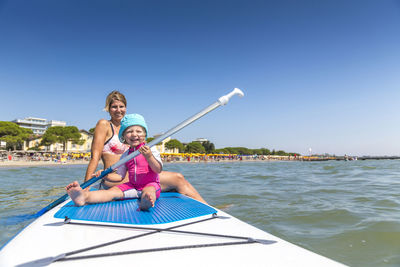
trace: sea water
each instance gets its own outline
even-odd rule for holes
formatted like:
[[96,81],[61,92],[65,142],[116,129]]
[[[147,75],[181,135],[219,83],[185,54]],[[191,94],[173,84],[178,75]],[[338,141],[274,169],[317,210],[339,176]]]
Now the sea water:
[[[266,161],[250,162],[206,163],[177,163],[164,165],[164,170],[180,172],[195,186],[208,203],[224,210],[234,216],[259,228],[290,242],[350,266],[400,266],[400,160],[385,160],[379,161],[367,160],[363,161],[288,162],[270,162]],[[71,181],[77,180],[81,182],[87,166],[62,165],[49,167],[20,167],[0,168],[0,247],[31,221],[16,221],[12,224],[4,218],[18,218],[22,215],[35,213],[55,199],[64,194],[64,186]]]

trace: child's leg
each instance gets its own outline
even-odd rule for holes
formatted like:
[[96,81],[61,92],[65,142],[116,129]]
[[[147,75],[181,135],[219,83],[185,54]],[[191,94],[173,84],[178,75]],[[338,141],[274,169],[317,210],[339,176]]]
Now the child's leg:
[[82,189],[77,181],[73,181],[75,182],[71,183],[65,187],[66,191],[73,201],[77,206],[81,206],[85,204],[86,195],[89,189],[90,188]]
[[75,181],[67,186],[66,189],[68,194],[76,205],[79,206],[85,205],[87,203],[101,203],[110,201],[116,198],[123,198],[123,192],[117,187],[113,187],[107,190],[89,191],[87,187],[87,189],[82,189],[77,181]]
[[150,185],[143,188],[141,198],[140,204],[139,206],[141,210],[148,210],[150,207],[154,207],[154,204],[157,198],[156,193],[156,189],[154,186]]

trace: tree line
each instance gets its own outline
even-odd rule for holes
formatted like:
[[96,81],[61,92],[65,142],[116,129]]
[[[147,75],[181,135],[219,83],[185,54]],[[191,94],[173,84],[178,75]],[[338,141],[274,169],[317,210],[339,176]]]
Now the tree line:
[[[216,149],[214,144],[209,141],[201,142],[195,141],[185,144],[176,139],[172,139],[165,144],[165,148],[172,150],[177,148],[180,153],[223,154],[254,155],[276,155],[283,156],[299,154],[297,153],[288,153],[282,150],[274,151],[266,148],[252,149],[244,147],[228,147]],[[42,139],[39,145],[29,149],[38,150],[40,146],[49,146],[56,143],[60,143],[63,144],[63,151],[65,151],[67,142],[71,142],[74,144],[82,145],[84,142],[78,129],[76,126],[54,126],[48,128],[42,137]],[[21,127],[15,123],[12,122],[0,121],[0,141],[5,141],[7,144],[6,149],[16,150],[17,149],[22,149],[24,142],[34,137],[32,130]],[[147,142],[151,141],[155,138],[148,138]],[[93,133],[94,127],[88,131]]]
[[[78,129],[76,126],[54,126],[48,128],[42,137],[42,139],[39,145],[28,149],[35,150],[39,150],[39,146],[49,146],[56,143],[60,143],[63,144],[63,151],[65,151],[67,142],[71,141],[74,144],[82,145],[84,142]],[[31,129],[21,127],[15,123],[11,122],[4,121],[0,121],[0,141],[6,141],[6,150],[22,150],[24,142],[35,136]]]
[[[180,142],[180,141],[176,139],[172,139],[165,144],[166,149],[178,149],[180,153],[195,153],[218,154],[227,154],[250,155],[271,155],[288,156],[301,155],[298,153],[289,153],[282,150],[275,151],[274,148],[272,151],[266,148],[252,149],[244,147],[228,147],[216,149],[214,144],[209,141],[203,142],[193,141],[185,145]],[[155,139],[148,138],[149,141]]]

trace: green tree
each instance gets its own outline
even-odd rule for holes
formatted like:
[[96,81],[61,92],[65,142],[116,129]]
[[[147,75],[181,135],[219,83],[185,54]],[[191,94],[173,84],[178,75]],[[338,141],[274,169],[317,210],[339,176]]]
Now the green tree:
[[234,154],[247,155],[252,155],[253,153],[254,152],[250,149],[243,147],[225,147],[227,148],[224,148],[228,150],[230,154]]
[[146,140],[146,142],[147,144],[154,140],[156,138],[152,137],[148,137]]
[[279,150],[276,152],[276,155],[283,156],[289,155],[284,151],[282,150]]
[[165,146],[168,149],[173,149],[177,148],[179,151],[180,152],[184,151],[184,147],[182,143],[176,139],[172,139],[166,143]]
[[271,153],[271,151],[270,150],[266,148],[262,148],[261,151],[262,149],[262,155],[270,155]]
[[295,153],[293,152],[289,153],[282,150],[275,151],[275,149],[274,148],[271,152],[269,149],[265,148],[255,149],[251,149],[243,147],[226,147],[222,149],[217,149],[213,152],[217,154],[219,153],[228,154],[253,155],[256,155],[254,154],[261,155],[276,155],[285,156],[290,155],[292,156],[296,154],[296,155],[300,155],[299,153]]
[[185,148],[185,152],[188,153],[205,153],[205,148],[198,142],[192,142],[188,144],[187,144]]
[[40,144],[42,146],[48,146],[57,142],[62,143],[63,145],[63,151],[65,151],[67,142],[70,141],[74,144],[78,144],[80,145],[84,143],[84,139],[81,139],[81,135],[77,127],[73,126],[55,126],[47,129],[45,133],[42,138],[42,140]]
[[89,131],[89,133],[94,134],[95,128],[90,128]]
[[205,149],[206,153],[211,154],[209,153],[213,153],[215,149],[215,145],[209,141],[206,141],[202,143],[202,145]]
[[236,148],[232,147],[226,147],[224,148],[228,153],[226,154],[239,154],[238,150]]
[[31,129],[23,128],[18,125],[17,124],[12,122],[0,121],[0,139],[1,141],[5,141],[7,144],[7,148],[12,148],[16,151],[17,147],[21,148],[23,144],[23,142],[27,140],[33,133]]
[[245,155],[252,155],[254,154],[252,150],[244,147],[238,147],[237,149],[238,153],[236,154]]

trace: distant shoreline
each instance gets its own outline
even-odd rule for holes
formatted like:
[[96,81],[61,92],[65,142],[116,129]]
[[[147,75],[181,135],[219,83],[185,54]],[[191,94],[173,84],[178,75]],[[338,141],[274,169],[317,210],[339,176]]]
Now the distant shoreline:
[[[85,160],[71,160],[62,162],[46,161],[30,161],[18,160],[16,161],[0,161],[0,168],[15,167],[34,167],[38,166],[42,167],[49,166],[59,166],[80,165],[88,165],[89,161]],[[221,160],[217,161],[213,160],[206,161],[202,160],[201,161],[197,160],[185,161],[164,161],[163,164],[170,164],[181,163],[185,164],[202,163],[212,163],[245,162],[257,162],[278,161],[276,160],[270,160],[248,159],[243,159],[242,161],[238,160]],[[99,162],[99,165],[102,165],[102,162]]]
[[[184,160],[178,161],[170,161],[164,160],[162,164],[174,164],[178,163],[183,164],[206,163],[223,163],[246,162],[274,162],[278,161],[293,162],[327,161],[330,160],[336,161],[337,160],[345,160],[341,158],[331,159],[315,159],[307,160],[300,158],[296,159],[292,158],[293,159],[272,158],[268,159],[266,158],[262,159],[249,157],[243,157],[242,160],[236,159],[230,159],[210,160],[204,161],[206,160],[191,159],[191,161]],[[89,161],[84,159],[79,159],[75,160],[55,161],[35,161],[15,160],[7,161],[9,160],[0,161],[0,168],[19,167],[31,167],[42,166],[40,167],[49,166],[58,166],[81,165],[88,165]],[[395,159],[400,160],[400,157],[368,157],[358,158],[358,160],[391,160]],[[101,160],[98,164],[102,166]]]
[[46,161],[28,161],[18,160],[16,161],[0,161],[0,168],[7,167],[25,167],[46,166],[57,166],[76,165],[86,165],[90,162],[86,160],[78,160],[62,162]]

